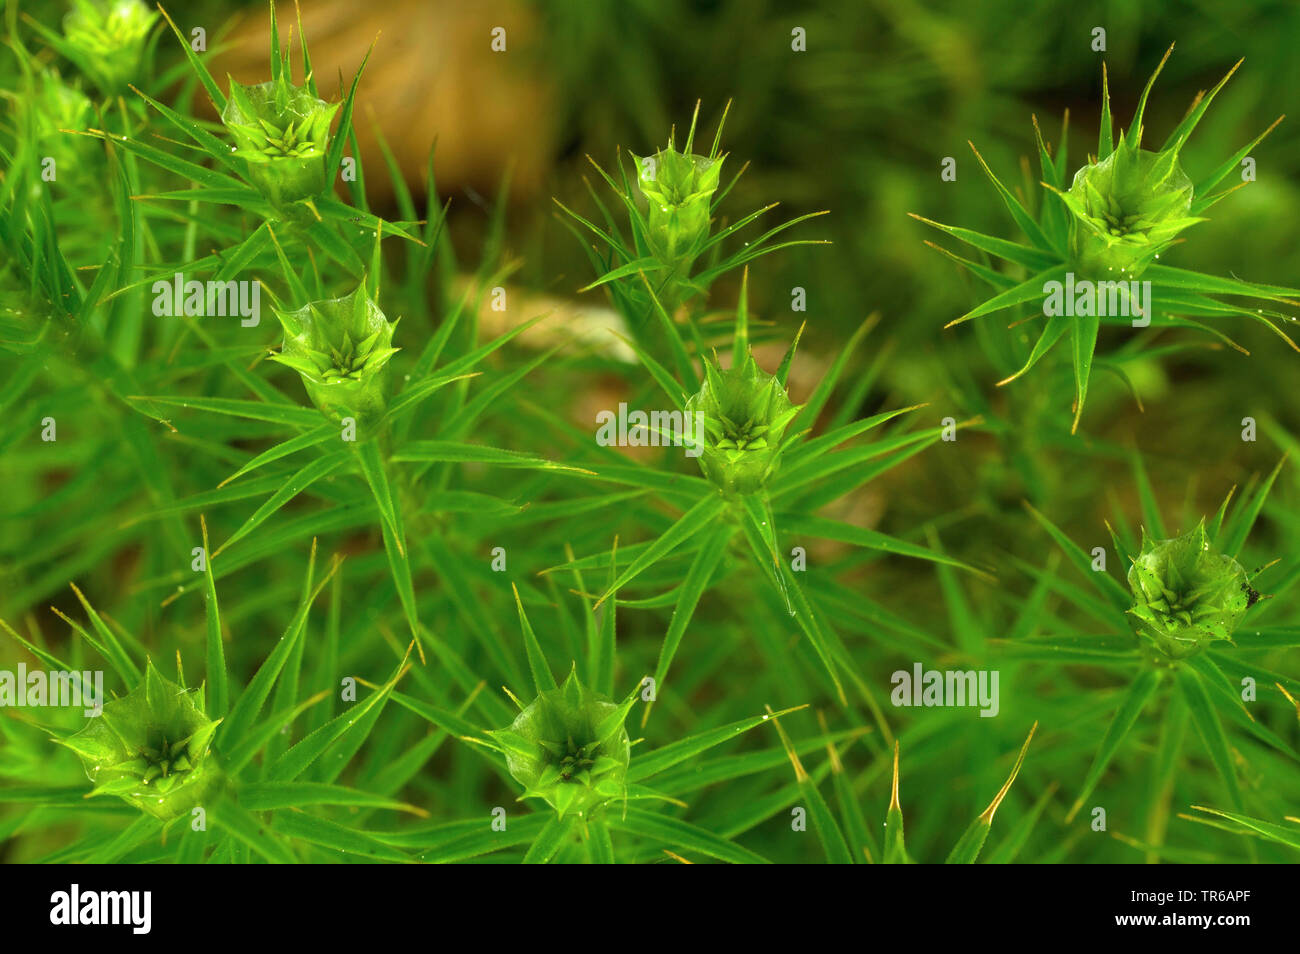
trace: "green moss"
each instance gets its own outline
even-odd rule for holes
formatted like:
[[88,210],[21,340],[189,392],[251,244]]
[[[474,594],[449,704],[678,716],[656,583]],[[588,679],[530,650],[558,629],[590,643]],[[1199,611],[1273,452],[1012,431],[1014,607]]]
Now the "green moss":
[[1229,641],[1248,609],[1260,596],[1251,587],[1247,572],[1232,558],[1214,549],[1202,520],[1194,529],[1178,537],[1153,542],[1144,536],[1141,550],[1126,576],[1135,601],[1129,612],[1138,620],[1138,635],[1169,659],[1181,659],[1201,652],[1215,641]]
[[126,695],[104,704],[101,715],[91,717],[84,728],[60,741],[79,756],[94,787],[91,795],[115,795],[152,816],[167,822],[203,804],[220,784],[221,774],[210,748],[218,723],[204,714],[201,691],[187,689],[162,677],[149,662],[143,683]]

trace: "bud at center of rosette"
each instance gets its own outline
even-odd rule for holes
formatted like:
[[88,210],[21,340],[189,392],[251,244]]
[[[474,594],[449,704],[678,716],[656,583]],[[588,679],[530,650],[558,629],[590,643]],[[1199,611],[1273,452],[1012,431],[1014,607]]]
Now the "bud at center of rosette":
[[362,424],[374,423],[386,410],[386,371],[389,360],[400,349],[390,346],[397,321],[390,322],[372,299],[363,282],[350,294],[341,298],[313,301],[294,311],[274,311],[284,330],[283,348],[273,359],[298,371],[310,398],[320,411],[335,422],[350,416]]
[[647,208],[647,240],[654,253],[665,262],[687,267],[699,253],[709,233],[711,203],[718,186],[724,156],[709,157],[677,152],[671,145],[651,156],[637,158],[638,186]]
[[1135,601],[1129,613],[1136,619],[1138,636],[1165,658],[1176,660],[1195,655],[1214,642],[1229,640],[1249,608],[1260,596],[1251,588],[1248,574],[1235,559],[1213,548],[1202,521],[1191,532],[1166,540],[1152,541],[1143,536],[1143,546],[1126,577]]
[[278,206],[317,196],[326,190],[329,129],[340,104],[330,104],[313,96],[306,88],[295,86],[282,74],[279,79],[252,86],[244,86],[231,79],[229,100],[220,118],[235,141],[235,154],[248,163],[249,179],[270,200]]
[[706,377],[700,391],[686,401],[686,413],[700,416],[704,430],[699,461],[704,475],[727,496],[747,495],[759,492],[779,466],[784,432],[799,410],[789,399],[787,392],[775,376],[761,370],[748,351],[743,361],[737,366],[724,371],[709,359],[704,362]]
[[626,795],[631,745],[624,723],[628,709],[580,684],[574,668],[562,686],[541,692],[531,704],[526,705],[508,728],[487,732],[505,756],[511,776],[525,787],[524,797],[539,797],[551,805],[561,819],[570,814],[585,815]]
[[90,795],[115,795],[158,819],[169,821],[200,805],[220,784],[221,774],[210,746],[219,722],[205,715],[202,690],[187,689],[166,679],[148,662],[144,682],[127,695],[104,704],[101,714],[92,718],[83,729],[58,741],[78,754],[94,787]]

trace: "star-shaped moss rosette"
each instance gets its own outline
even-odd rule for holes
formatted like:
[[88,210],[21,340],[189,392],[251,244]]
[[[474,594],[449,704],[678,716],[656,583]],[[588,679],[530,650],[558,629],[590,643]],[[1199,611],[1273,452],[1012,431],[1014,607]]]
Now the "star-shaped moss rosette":
[[636,697],[635,692],[620,705],[581,684],[575,666],[561,687],[541,690],[533,701],[522,709],[508,728],[486,733],[504,755],[511,775],[525,788],[522,798],[541,798],[551,805],[561,819],[571,814],[586,815],[612,801],[626,797],[631,744],[624,722]]
[[310,397],[320,411],[334,421],[350,415],[362,423],[373,422],[386,408],[386,367],[393,354],[400,350],[390,345],[397,321],[390,322],[369,295],[364,282],[346,297],[311,302],[296,311],[275,311],[284,331],[283,349],[273,359],[298,371]]
[[318,98],[307,88],[293,85],[286,69],[274,80],[253,86],[244,86],[230,79],[230,96],[220,117],[236,143],[235,153],[248,163],[249,179],[276,206],[320,195],[326,189],[329,130],[340,103],[330,104]]
[[1212,547],[1203,519],[1192,531],[1170,539],[1151,542],[1143,532],[1142,548],[1126,576],[1135,601],[1129,612],[1138,620],[1137,633],[1170,659],[1182,659],[1199,652],[1212,642],[1228,640],[1249,608],[1260,596],[1251,588],[1248,574],[1236,560]]
[[[719,148],[727,113],[725,109],[707,155],[693,152],[699,106],[697,102],[684,148],[678,152],[674,132],[670,132],[667,147],[647,156],[629,155],[631,171],[620,150],[616,179],[590,160],[627,212],[627,235],[601,200],[592,193],[601,210],[600,226],[555,200],[567,217],[562,220],[581,241],[600,277],[582,290],[607,286],[612,299],[641,343],[660,349],[666,343],[657,330],[659,309],[674,317],[684,304],[702,299],[717,278],[764,254],[800,244],[825,244],[825,240],[796,240],[771,244],[772,239],[791,226],[826,212],[807,213],[771,228],[730,254],[720,254],[719,245],[776,206],[775,202],[753,212],[716,231],[711,230],[718,217],[719,206],[744,171],[744,167],[723,187],[719,180],[725,156]],[[593,248],[578,227],[597,237],[599,243]]]
[[788,425],[801,409],[790,401],[784,384],[775,376],[760,369],[748,348],[739,364],[723,371],[714,360],[704,360],[705,379],[700,390],[686,401],[685,410],[688,415],[698,415],[705,431],[699,461],[704,475],[727,496],[752,494],[761,490],[778,466],[783,448],[782,439]]
[[140,74],[147,37],[160,15],[140,0],[73,0],[73,8],[63,19],[63,37],[59,38],[43,29],[38,30],[59,52],[70,60],[107,96],[123,92]]
[[[1060,612],[1045,631],[998,642],[1009,657],[1056,666],[1085,667],[1119,678],[1121,685],[1106,706],[1112,711],[1093,762],[1080,784],[1066,822],[1086,807],[1116,755],[1137,745],[1153,752],[1181,734],[1190,720],[1209,748],[1216,770],[1240,812],[1243,802],[1239,765],[1253,774],[1261,768],[1247,739],[1280,750],[1294,759],[1294,746],[1280,739],[1261,710],[1271,700],[1243,696],[1243,685],[1282,686],[1258,650],[1295,645],[1294,629],[1285,618],[1287,593],[1300,581],[1288,568],[1266,575],[1280,560],[1247,574],[1243,551],[1287,458],[1241,497],[1231,489],[1213,517],[1199,520],[1188,533],[1176,535],[1167,530],[1140,454],[1131,457],[1143,530],[1139,536],[1119,513],[1106,523],[1109,546],[1094,546],[1098,539],[1075,541],[1042,513],[1026,503],[1028,512],[1055,540],[1071,570],[1063,574],[1054,562],[1014,561],[1040,585],[1061,596]],[[1272,593],[1262,598],[1255,587],[1266,578]],[[1241,647],[1233,637],[1238,631],[1244,633]],[[1294,718],[1287,701],[1285,721]]]
[[[980,166],[1000,196],[1025,241],[1017,241],[933,221],[917,215],[913,217],[1007,264],[999,271],[927,242],[991,287],[994,295],[953,321],[947,327],[1009,309],[1017,319],[1042,320],[1041,331],[997,354],[1003,386],[1030,371],[1068,334],[1075,385],[1072,431],[1078,429],[1094,365],[1105,367],[1127,380],[1123,367],[1095,353],[1101,323],[1137,328],[1190,328],[1210,334],[1243,353],[1248,352],[1204,320],[1240,316],[1259,321],[1299,352],[1300,348],[1281,328],[1294,317],[1266,305],[1300,306],[1300,289],[1254,283],[1171,267],[1157,261],[1190,225],[1205,221],[1204,212],[1245,183],[1214,191],[1276,126],[1280,120],[1203,177],[1192,179],[1181,167],[1181,151],[1215,97],[1237,69],[1237,65],[1210,91],[1200,97],[1156,152],[1142,148],[1145,104],[1172,45],[1144,88],[1128,131],[1114,139],[1105,66],[1098,150],[1067,184],[1068,113],[1055,154],[1034,122],[1043,187],[1048,193],[1024,202],[997,178],[971,143]],[[1053,296],[1049,283],[1137,282],[1150,282],[1150,302],[1131,296],[1131,285],[1102,286],[1094,299],[1060,313],[1046,304]],[[1224,296],[1249,300],[1241,303],[1225,300]]]
[[[104,671],[135,690],[108,702],[76,732],[65,727],[82,709],[50,711],[50,719],[1,719],[5,758],[0,758],[0,806],[10,813],[15,800],[40,813],[52,812],[73,827],[85,819],[88,796],[119,798],[142,811],[140,817],[123,819],[118,812],[95,813],[113,821],[112,827],[61,852],[67,858],[91,864],[130,861],[142,847],[151,854],[163,848],[176,863],[263,861],[274,863],[331,860],[410,861],[408,852],[371,837],[360,827],[374,808],[423,815],[425,810],[379,793],[332,783],[376,729],[376,720],[409,666],[411,647],[394,661],[388,679],[366,695],[309,726],[302,717],[334,693],[305,687],[294,664],[309,637],[311,611],[342,565],[338,556],[320,573],[314,544],[306,554],[295,610],[283,613],[284,628],[266,638],[244,680],[232,679],[226,658],[229,627],[223,617],[213,568],[220,560],[209,545],[206,521],[200,517],[198,538],[209,557],[200,575],[206,631],[204,675],[200,688],[189,688],[178,652],[175,682],[163,676],[143,652],[142,640],[100,615],[75,585],[71,588],[85,611],[88,626],[52,609],[70,628],[67,659],[30,640],[0,617],[0,639],[7,636],[54,672]],[[56,765],[47,743],[52,738],[77,755],[93,784],[73,783],[54,790],[42,786],[38,805],[22,775],[11,725],[17,725],[31,741],[24,753]],[[276,829],[289,814],[308,827],[296,833]],[[325,785],[307,774],[324,767]],[[87,710],[102,699],[82,697]],[[332,833],[321,840],[321,825]]]
[[206,717],[202,690],[187,689],[161,676],[151,662],[147,662],[144,682],[127,695],[104,704],[101,715],[90,718],[85,728],[59,741],[79,756],[94,787],[90,795],[115,795],[152,816],[168,822],[202,803],[220,779],[220,772],[209,748],[219,722]]
[[[437,862],[469,858],[527,845],[523,863],[568,862],[612,863],[637,854],[647,844],[692,853],[730,863],[762,862],[766,859],[731,841],[732,835],[710,831],[676,811],[657,810],[688,792],[698,796],[700,785],[691,780],[690,763],[716,747],[736,742],[742,735],[808,707],[803,705],[758,713],[649,746],[638,739],[635,752],[625,724],[638,697],[649,703],[649,679],[644,677],[621,703],[613,702],[617,648],[617,598],[612,596],[600,614],[590,601],[583,600],[584,621],[594,638],[559,685],[515,586],[513,590],[527,659],[527,671],[503,655],[501,675],[533,697],[527,704],[506,687],[505,692],[518,710],[507,728],[489,730],[464,711],[456,712],[395,691],[391,699],[469,745],[499,772],[504,767],[523,790],[518,801],[530,801],[541,810],[522,816],[494,807],[493,819],[504,813],[510,817],[505,828],[483,826],[478,820],[453,823],[464,831],[468,840],[437,844],[416,857],[418,861]],[[512,717],[504,701],[475,692],[476,704],[490,724],[501,725]],[[740,770],[742,774],[770,770],[770,764],[755,763]],[[465,670],[462,675],[481,686],[491,678]],[[826,737],[848,740],[866,730],[849,730]]]
[[1073,217],[1070,224],[1070,255],[1083,275],[1126,280],[1137,279],[1161,252],[1170,246],[1181,231],[1205,219],[1189,215],[1195,186],[1179,165],[1177,144],[1158,153],[1138,148],[1125,136],[1109,157],[1079,169],[1069,191],[1060,195]]
[[[681,515],[627,561],[607,563],[614,572],[597,605],[670,556],[691,558],[653,679],[662,686],[700,596],[716,579],[733,539],[739,539],[742,558],[771,585],[821,661],[837,696],[847,703],[841,673],[848,673],[866,698],[871,698],[833,627],[805,596],[789,557],[789,539],[829,539],[894,555],[928,560],[983,573],[969,564],[909,540],[815,514],[924,448],[943,440],[944,425],[899,430],[871,439],[861,439],[869,432],[924,405],[885,410],[866,417],[844,414],[816,437],[809,436],[857,345],[876,323],[871,315],[848,340],[805,404],[794,406],[787,393],[787,383],[802,329],[772,375],[758,368],[749,344],[748,271],[743,272],[732,338],[730,369],[723,371],[716,356],[702,359],[703,375],[698,371],[680,332],[667,324],[676,377],[635,340],[628,343],[682,418],[683,434],[657,432],[669,458],[698,453],[703,476],[674,474],[667,489],[661,461],[615,468],[593,462],[594,477],[648,489]],[[575,569],[586,560],[574,560],[546,571]]]

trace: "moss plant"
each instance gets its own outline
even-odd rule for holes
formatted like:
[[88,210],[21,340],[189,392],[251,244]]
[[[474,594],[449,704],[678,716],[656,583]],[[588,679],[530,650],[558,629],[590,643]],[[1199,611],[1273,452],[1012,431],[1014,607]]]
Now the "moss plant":
[[646,206],[645,233],[647,243],[657,259],[677,273],[687,274],[709,233],[712,200],[719,187],[722,166],[726,156],[718,153],[721,125],[709,155],[696,155],[691,151],[695,129],[694,118],[683,153],[677,151],[671,135],[667,147],[645,157],[632,156],[638,167],[637,186]]
[[[1161,745],[1180,745],[1181,735],[1167,729],[1189,713],[1237,812],[1243,811],[1245,800],[1237,766],[1229,754],[1231,730],[1288,753],[1289,745],[1251,716],[1244,703],[1253,693],[1242,692],[1241,683],[1268,682],[1268,674],[1250,661],[1252,644],[1264,634],[1257,624],[1272,600],[1262,599],[1237,558],[1281,470],[1283,460],[1257,489],[1234,509],[1231,491],[1209,524],[1203,519],[1185,534],[1168,536],[1156,503],[1147,496],[1143,510],[1142,546],[1138,549],[1128,534],[1111,530],[1113,551],[1129,565],[1126,588],[1041,513],[1030,511],[1061,546],[1070,560],[1087,578],[1092,592],[1070,591],[1068,600],[1115,628],[1105,635],[1086,635],[1068,630],[1031,637],[1015,649],[1055,647],[1061,661],[1086,659],[1121,674],[1128,684],[1119,691],[1114,715],[1070,812],[1077,815],[1100,785],[1107,768],[1157,707],[1166,728]],[[1141,485],[1148,481],[1139,459],[1135,458],[1135,474]],[[1279,588],[1294,584],[1294,577],[1280,579]],[[1149,812],[1166,810],[1157,802]],[[1262,571],[1254,579],[1268,579]]]
[[64,37],[55,47],[75,63],[84,74],[91,79],[106,97],[123,93],[131,82],[138,80],[145,54],[146,41],[159,16],[140,0],[73,0],[72,8],[63,21]]
[[[74,810],[89,796],[117,796],[147,819],[131,826],[129,838],[87,842],[63,857],[92,863],[122,860],[160,838],[173,862],[248,861],[254,856],[273,864],[311,859],[312,854],[337,844],[343,830],[353,851],[374,860],[404,861],[408,855],[353,826],[349,830],[322,818],[295,812],[279,826],[266,820],[302,803],[301,777],[320,761],[336,764],[320,776],[312,801],[320,805],[360,805],[422,814],[413,806],[333,783],[342,767],[334,761],[364,739],[401,676],[401,664],[388,683],[287,750],[277,745],[277,735],[328,694],[299,692],[296,673],[285,674],[301,643],[312,604],[339,569],[336,560],[322,580],[315,580],[315,550],[310,556],[298,609],[273,651],[245,684],[232,683],[225,661],[220,610],[211,563],[202,575],[207,595],[207,683],[199,689],[185,689],[183,672],[176,683],[162,676],[149,658],[140,666],[133,635],[115,632],[78,590],[90,627],[65,617],[80,646],[92,647],[116,677],[134,687],[109,701],[77,731],[63,732],[36,722],[23,730],[52,732],[59,744],[77,755],[92,786],[87,792],[79,784],[41,792],[34,801],[54,809]],[[0,627],[53,669],[76,673],[71,664],[33,643],[0,619]],[[23,788],[7,788],[5,799],[22,803],[29,800]],[[276,711],[263,713],[275,690]]]
[[1179,659],[1201,651],[1214,641],[1229,641],[1248,608],[1260,597],[1251,587],[1247,573],[1233,558],[1212,549],[1203,519],[1193,530],[1172,539],[1153,542],[1143,537],[1141,551],[1135,556],[1127,577],[1135,602],[1129,611],[1139,622],[1137,634],[1169,658]]
[[705,156],[693,152],[699,106],[697,102],[683,151],[677,152],[673,131],[665,148],[644,157],[619,158],[615,178],[592,160],[592,165],[615,194],[628,222],[620,227],[610,209],[594,194],[602,225],[593,222],[555,200],[565,216],[565,223],[587,248],[588,240],[581,229],[595,236],[599,244],[587,254],[601,275],[583,291],[603,286],[641,344],[660,352],[677,332],[672,327],[683,305],[687,305],[688,336],[698,341],[699,331],[695,324],[702,299],[717,279],[766,254],[801,245],[820,244],[825,240],[789,240],[772,244],[771,240],[788,228],[824,212],[799,215],[744,243],[740,249],[723,256],[721,245],[777,205],[773,203],[724,226],[717,221],[719,207],[745,169],[741,168],[725,187],[720,187],[721,168],[726,155],[719,151],[726,110],[720,118],[711,149]]
[[[495,807],[492,814],[505,827],[487,830],[473,823],[438,826],[424,833],[423,841],[431,846],[418,860],[455,860],[526,845],[523,862],[582,861],[609,863],[636,857],[640,845],[662,845],[666,838],[690,854],[728,862],[753,863],[767,860],[721,833],[661,811],[638,806],[677,801],[671,794],[672,769],[695,761],[700,754],[804,706],[751,716],[715,729],[708,729],[633,756],[625,724],[634,705],[645,701],[645,679],[617,703],[606,692],[583,685],[574,662],[563,684],[558,685],[516,587],[514,593],[528,663],[532,701],[525,703],[507,688],[506,692],[519,710],[507,728],[480,729],[456,714],[398,692],[393,699],[443,730],[461,733],[462,739],[504,769],[523,790],[517,801],[540,800],[548,808],[510,823],[506,807]],[[587,623],[601,634],[601,644],[609,648],[616,646],[613,599],[598,623],[590,606],[586,608]],[[718,780],[761,770],[763,766],[748,760],[713,776]],[[611,669],[597,665],[596,680],[603,689],[611,684]],[[444,836],[458,831],[465,837],[448,841]],[[502,839],[498,831],[516,833]]]
[[340,104],[330,105],[314,96],[310,90],[295,86],[289,80],[288,62],[278,78],[256,86],[243,86],[230,79],[230,95],[220,118],[236,142],[235,154],[248,163],[250,178],[275,206],[322,194],[327,182],[326,162],[329,131]]
[[[714,4],[551,5],[527,33],[510,24],[508,53],[437,30],[375,40],[382,71],[336,45],[394,14],[382,5],[341,23],[328,52],[281,3],[236,25],[232,4],[6,3],[0,78],[0,860],[24,863],[937,863],[1295,862],[1299,780],[1300,476],[1276,458],[1300,453],[1289,326],[1300,292],[1237,277],[1295,273],[1299,206],[1288,126],[1247,129],[1290,91],[1276,40],[1300,29],[1294,9],[1204,0],[1205,24],[1236,23],[1231,35],[1152,9],[1141,31],[1110,30],[1095,151],[1043,140],[1015,181],[1001,174],[1015,154],[975,154],[983,175],[936,176],[942,145],[1012,127],[1044,95],[1087,108],[1097,64],[1055,13],[1003,2],[945,11],[942,30],[906,4],[878,31],[870,17],[808,24],[808,50],[786,49],[784,13]],[[1125,131],[1114,135],[1108,82],[1154,53],[1143,39],[1177,32],[1189,54],[1156,68],[1163,90],[1193,104],[1183,118],[1160,111],[1152,76]],[[989,200],[1008,210],[1015,236],[926,222],[975,251],[944,250],[963,270],[935,277],[902,209],[943,205],[945,221],[978,222]],[[1050,282],[1151,282],[1150,315],[1051,312]],[[444,70],[433,88],[416,79],[446,42],[491,80]],[[522,97],[513,82],[551,101],[508,125],[509,150],[487,133]],[[1189,85],[1246,52],[1250,83]],[[721,113],[711,129],[669,126],[684,102]],[[514,149],[531,174],[489,181]],[[969,332],[934,340],[933,327],[959,312]],[[103,684],[102,711],[69,692]],[[1231,340],[1219,319],[1252,318]],[[1226,202],[1238,174],[1258,184]]]
[[[880,717],[876,696],[857,675],[831,622],[804,596],[777,533],[786,529],[891,554],[978,569],[917,544],[846,523],[812,516],[812,512],[851,492],[866,480],[941,439],[944,427],[900,431],[867,443],[854,439],[918,407],[880,412],[810,438],[810,425],[828,398],[844,363],[837,362],[806,404],[795,407],[785,390],[798,342],[797,336],[774,375],[758,368],[750,348],[747,282],[743,280],[733,328],[730,370],[721,370],[717,357],[699,356],[705,373],[701,381],[682,338],[672,330],[669,349],[679,356],[680,379],[676,379],[639,345],[632,346],[677,410],[699,415],[703,423],[699,464],[706,478],[666,486],[650,466],[610,468],[591,461],[596,477],[659,491],[682,515],[620,568],[616,552],[610,556],[611,580],[602,600],[676,553],[691,556],[690,567],[677,596],[673,622],[665,636],[654,678],[663,683],[698,599],[720,575],[723,559],[735,541],[758,577],[767,580],[804,635],[837,698],[848,705],[844,679],[852,680],[866,705]],[[869,473],[856,470],[855,465],[879,458],[883,463]],[[553,567],[551,573],[582,565],[571,562]],[[868,329],[865,325],[850,343],[850,349]]]
[[60,740],[80,757],[94,786],[91,795],[113,794],[166,823],[203,803],[220,781],[220,773],[209,751],[218,723],[205,715],[201,694],[165,679],[147,661],[144,682],[129,693],[104,705],[103,711],[79,731]]
[[[1250,180],[1214,191],[1276,126],[1277,122],[1194,183],[1182,169],[1181,150],[1240,63],[1195,102],[1157,151],[1143,149],[1144,114],[1150,92],[1171,52],[1171,45],[1143,90],[1129,128],[1114,139],[1107,79],[1103,68],[1101,123],[1096,153],[1080,168],[1067,188],[1067,124],[1054,154],[1034,121],[1042,185],[1047,191],[1036,212],[999,180],[972,144],[975,156],[1026,242],[1017,241],[913,217],[1005,263],[1009,271],[999,272],[934,246],[991,287],[995,294],[951,322],[950,326],[1028,305],[1031,319],[1044,319],[1034,347],[1021,369],[998,383],[1003,386],[1031,370],[1068,332],[1075,382],[1073,429],[1077,428],[1085,404],[1101,323],[1203,330],[1231,343],[1218,329],[1201,321],[1238,315],[1256,320],[1275,332],[1293,350],[1300,350],[1283,328],[1295,318],[1272,307],[1275,302],[1290,306],[1300,294],[1296,289],[1204,274],[1155,262],[1185,229],[1205,220],[1203,213]],[[1048,309],[1049,284],[1067,282],[1071,282],[1150,282],[1149,303],[1125,292],[1122,302],[1075,310]],[[1249,306],[1223,300],[1220,296],[1249,299]]]
[[500,747],[512,777],[525,787],[525,797],[542,798],[553,807],[561,820],[570,812],[583,816],[627,794],[626,776],[631,746],[624,723],[628,710],[580,684],[575,665],[563,684],[556,688],[540,691],[536,698],[521,710],[509,727],[487,733]]
[[800,408],[792,404],[778,377],[759,370],[753,354],[745,354],[739,365],[723,371],[707,359],[703,362],[706,376],[700,390],[685,401],[684,410],[689,415],[700,415],[707,435],[703,442],[700,463],[705,476],[727,495],[746,495],[758,492],[779,466],[783,435]]
[[390,322],[370,298],[363,284],[350,294],[338,299],[310,302],[293,312],[276,311],[276,315],[285,331],[283,348],[273,359],[298,371],[310,398],[326,417],[337,420],[348,414],[354,415],[365,425],[371,425],[383,414],[386,404],[384,369],[398,349],[390,346],[397,322]]

